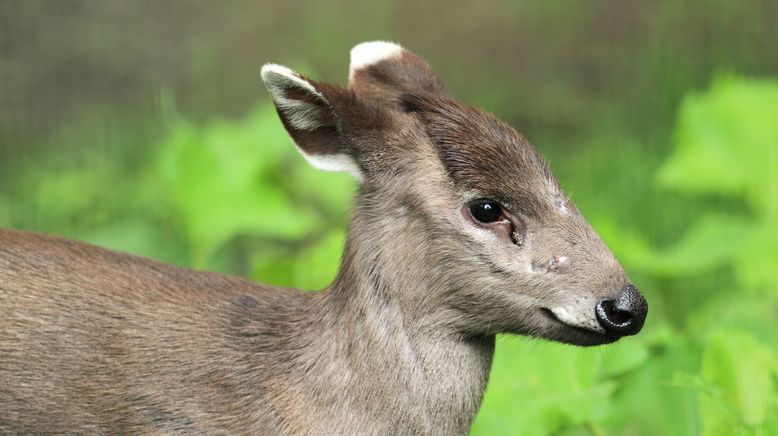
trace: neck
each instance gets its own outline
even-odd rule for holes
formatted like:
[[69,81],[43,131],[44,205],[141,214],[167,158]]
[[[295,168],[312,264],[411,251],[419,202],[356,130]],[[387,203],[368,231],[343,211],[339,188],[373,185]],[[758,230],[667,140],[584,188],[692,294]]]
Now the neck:
[[[325,342],[333,363],[320,359],[323,370],[318,376],[317,390],[336,393],[332,400],[325,400],[335,422],[352,422],[355,428],[380,428],[388,432],[466,434],[480,404],[490,368],[494,345],[494,337],[467,337],[458,332],[443,318],[446,310],[420,298],[434,293],[424,280],[411,281],[403,279],[410,275],[403,265],[393,273],[380,267],[387,264],[380,254],[386,252],[351,238],[347,246],[341,271],[332,285],[323,293],[321,302],[329,314],[330,338]],[[400,262],[412,265],[415,261],[407,256]],[[397,269],[398,256],[387,253],[394,261]]]

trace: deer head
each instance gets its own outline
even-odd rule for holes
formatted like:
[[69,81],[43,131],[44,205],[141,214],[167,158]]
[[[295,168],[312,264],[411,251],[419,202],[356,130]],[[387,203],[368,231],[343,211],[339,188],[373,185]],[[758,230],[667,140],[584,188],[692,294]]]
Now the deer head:
[[305,158],[316,168],[348,172],[361,182],[341,275],[341,285],[354,268],[383,290],[384,296],[398,302],[407,316],[449,328],[464,335],[491,335],[502,332],[524,334],[580,345],[603,344],[640,331],[647,313],[647,304],[605,244],[566,195],[548,167],[529,142],[508,125],[485,112],[454,100],[424,60],[394,43],[369,42],[353,48],[347,89],[305,78],[285,67],[268,63],[261,72],[284,126]]

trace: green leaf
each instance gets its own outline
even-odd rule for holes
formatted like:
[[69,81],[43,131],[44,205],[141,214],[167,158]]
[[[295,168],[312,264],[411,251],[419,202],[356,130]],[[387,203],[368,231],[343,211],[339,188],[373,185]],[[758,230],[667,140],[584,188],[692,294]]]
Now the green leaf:
[[[338,216],[340,222],[345,221],[346,212],[350,206],[356,190],[356,183],[352,176],[342,173],[327,172],[315,169],[308,164],[294,166],[291,176],[296,180],[292,188],[295,196],[311,203],[319,205],[330,214]],[[299,157],[301,163],[303,158]]]
[[176,250],[178,244],[169,235],[164,233],[150,221],[138,219],[126,219],[118,222],[109,224],[75,235],[78,240],[82,240],[99,246],[130,253],[135,255],[149,257],[162,261],[175,263],[180,265],[184,264],[185,254],[184,250]]
[[702,365],[702,376],[704,381],[711,386],[710,393],[701,392],[700,411],[703,421],[703,435],[747,434],[763,425],[769,416],[778,415],[778,399],[772,377],[778,370],[778,360],[771,350],[748,334],[730,331],[722,332],[712,335],[705,349]]
[[[618,379],[618,387],[611,400],[614,408],[603,423],[610,435],[641,435],[683,436],[698,434],[697,417],[697,389],[689,385],[695,376],[680,378],[677,373],[693,374],[699,367],[699,350],[695,343],[677,334],[668,335],[662,334],[662,341],[652,345],[649,358],[639,367]],[[626,338],[625,343],[634,339]]]
[[715,297],[710,298],[688,315],[687,320],[687,333],[695,337],[705,340],[712,334],[717,334],[721,331],[736,331],[749,334],[774,350],[778,350],[778,327],[775,317],[778,312],[778,300],[770,295],[766,295],[759,293],[745,293],[737,289],[725,288]]
[[605,376],[618,376],[640,368],[649,359],[649,353],[642,337],[618,342],[602,350],[602,354],[603,358],[601,372]]
[[319,243],[302,252],[297,258],[295,266],[295,285],[299,288],[309,290],[313,290],[320,289],[330,284],[337,274],[346,238],[346,232],[339,229],[332,231],[319,241]]
[[778,264],[778,221],[769,221],[759,225],[753,225],[749,237],[745,237],[742,245],[735,260],[736,274],[739,282],[743,284],[746,289],[766,290],[774,295],[778,296],[778,275],[775,268]]
[[[754,226],[750,220],[737,217],[714,214],[707,214],[697,220],[690,226],[688,231],[680,240],[666,248],[653,249],[638,238],[625,235],[620,238],[619,246],[626,246],[624,257],[633,265],[649,273],[665,276],[673,276],[697,274],[727,265],[743,252],[742,245],[753,236]],[[612,235],[609,239],[618,239]],[[627,241],[632,241],[627,247]]]
[[766,80],[719,78],[707,93],[689,95],[682,104],[676,133],[677,149],[659,171],[658,180],[661,186],[685,192],[745,196],[755,211],[765,218],[778,217],[778,152],[778,82]]
[[269,252],[265,249],[260,256],[259,254],[253,261],[251,277],[260,282],[278,286],[289,287],[295,287],[295,268],[296,264],[294,256],[287,250],[283,250],[276,252]]
[[343,230],[338,229],[330,232],[318,241],[299,252],[296,256],[288,250],[277,250],[260,254],[255,258],[252,271],[252,277],[262,282],[288,287],[294,287],[307,290],[317,290],[325,287],[330,284],[337,274],[345,242],[346,235]]
[[290,195],[283,191],[273,172],[283,170],[285,161],[295,152],[286,135],[276,118],[268,108],[259,111],[240,122],[214,122],[201,131],[183,122],[178,122],[168,138],[163,144],[159,167],[170,189],[170,195],[178,206],[192,246],[193,257],[197,266],[203,266],[220,246],[240,234],[246,234],[285,239],[298,239],[311,232],[319,221],[310,208],[298,207],[291,201]]
[[472,434],[477,435],[503,434],[508,435],[544,435],[556,432],[564,428],[579,426],[598,421],[606,417],[612,408],[611,395],[615,387],[614,381],[600,379],[602,355],[598,350],[575,348],[567,345],[506,337],[499,337],[490,382],[479,414],[474,425]]

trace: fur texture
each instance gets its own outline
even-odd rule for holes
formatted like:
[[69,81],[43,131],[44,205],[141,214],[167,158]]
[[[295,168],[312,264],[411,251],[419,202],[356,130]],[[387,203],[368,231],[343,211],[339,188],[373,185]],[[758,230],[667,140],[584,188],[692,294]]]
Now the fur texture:
[[[0,230],[0,433],[165,434],[467,434],[486,387],[497,332],[524,334],[582,345],[610,343],[620,336],[601,327],[594,309],[603,299],[616,301],[630,282],[622,268],[562,190],[549,169],[530,144],[506,124],[477,109],[454,101],[424,60],[394,44],[380,43],[381,53],[371,56],[368,44],[355,51],[347,89],[314,81],[277,65],[262,69],[281,120],[301,152],[316,165],[353,172],[361,180],[339,275],[328,288],[315,294],[257,284],[233,277],[184,269],[63,239],[12,230]],[[482,223],[470,211],[480,201],[496,202],[503,211],[498,221]],[[646,304],[632,287],[629,300]],[[646,308],[634,314],[642,326]]]

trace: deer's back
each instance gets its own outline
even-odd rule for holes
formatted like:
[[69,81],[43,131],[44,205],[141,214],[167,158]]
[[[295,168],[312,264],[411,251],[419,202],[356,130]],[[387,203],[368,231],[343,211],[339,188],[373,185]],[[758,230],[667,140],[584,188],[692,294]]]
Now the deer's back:
[[[300,314],[311,297],[295,291],[261,286],[230,276],[188,270],[67,240],[12,230],[0,230],[0,411],[0,432],[110,432],[157,433],[177,430],[215,432],[218,428],[241,432],[260,428],[271,429],[280,424],[267,386],[272,384],[275,360],[290,360],[286,350],[292,348],[281,332]],[[252,345],[252,361],[245,358],[247,340]]]

